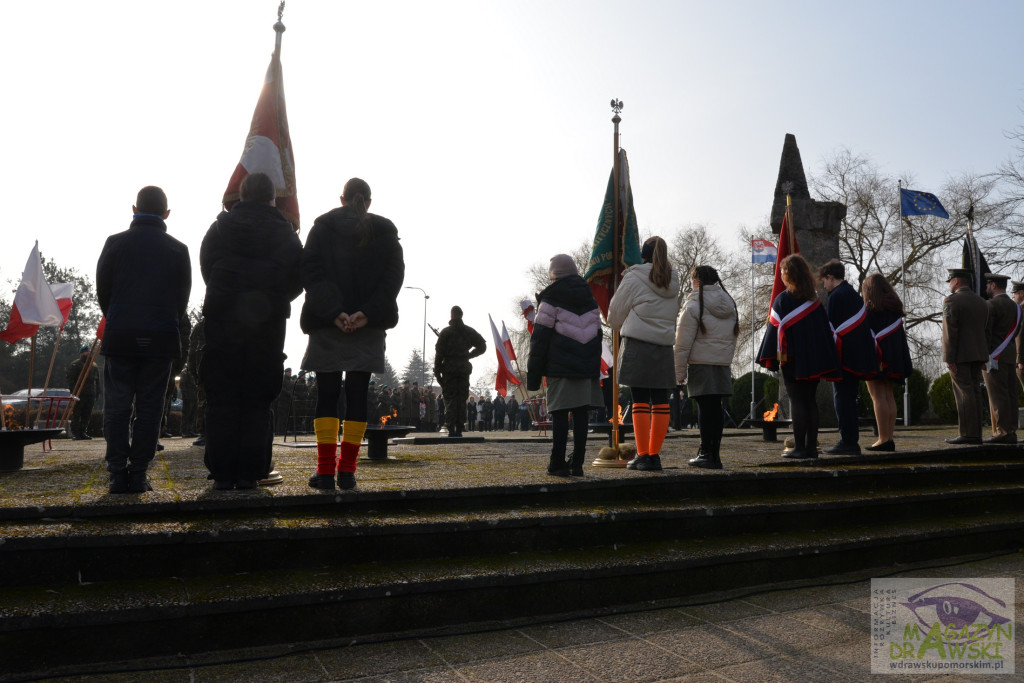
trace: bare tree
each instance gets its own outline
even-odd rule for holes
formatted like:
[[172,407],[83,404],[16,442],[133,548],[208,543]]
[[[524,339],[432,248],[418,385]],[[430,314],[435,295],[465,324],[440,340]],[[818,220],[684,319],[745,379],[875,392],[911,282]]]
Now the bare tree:
[[999,263],[1020,275],[1024,269],[1024,255],[1019,248],[1024,235],[1024,124],[1006,134],[1007,138],[1014,141],[1015,149],[1007,160],[993,173],[985,177],[995,182],[996,195],[993,203],[1002,214],[1003,230],[995,244],[996,256]]

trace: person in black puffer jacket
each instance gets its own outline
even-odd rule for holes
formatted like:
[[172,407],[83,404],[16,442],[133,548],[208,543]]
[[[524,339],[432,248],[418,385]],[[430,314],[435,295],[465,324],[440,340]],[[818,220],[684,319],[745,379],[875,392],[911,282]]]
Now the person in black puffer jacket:
[[[352,178],[345,185],[341,199],[343,205],[317,218],[304,246],[302,260],[302,274],[306,295],[300,319],[301,328],[309,335],[307,350],[301,364],[302,369],[316,373],[318,391],[314,422],[317,444],[317,468],[308,485],[319,490],[333,490],[336,470],[338,486],[343,489],[354,488],[358,453],[366,427],[366,399],[371,373],[385,371],[385,332],[398,324],[397,298],[404,280],[404,257],[395,225],[384,217],[368,213],[371,199],[370,185],[358,178]],[[340,453],[336,460],[339,419],[337,404],[342,388],[342,371],[347,408],[342,429]]]
[[206,462],[217,490],[252,489],[270,473],[272,430],[271,405],[282,389],[286,322],[290,314],[290,304],[302,291],[299,273],[302,246],[294,228],[274,205],[276,191],[271,179],[261,172],[248,175],[242,182],[239,201],[227,212],[222,212],[205,235],[200,252],[200,267],[207,289],[203,306],[206,345],[198,371],[207,396],[206,415]]
[[[573,259],[564,253],[551,258],[549,272],[552,283],[538,295],[537,314],[531,340],[527,376],[527,388],[531,391],[539,391],[542,378],[547,377],[547,408],[551,417],[553,442],[548,473],[555,476],[582,476],[588,428],[588,409],[604,404],[599,382],[602,342],[600,311],[588,285],[579,274]],[[570,464],[565,459],[570,411],[573,422],[574,446]]]

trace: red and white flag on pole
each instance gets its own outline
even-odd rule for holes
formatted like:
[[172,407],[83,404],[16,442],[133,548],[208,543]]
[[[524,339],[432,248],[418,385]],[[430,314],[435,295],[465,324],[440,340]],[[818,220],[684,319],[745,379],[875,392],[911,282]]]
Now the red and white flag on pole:
[[39,326],[61,326],[64,319],[59,305],[43,274],[37,241],[30,254],[19,286],[16,293],[7,327],[0,334],[0,338],[11,343],[34,336]]
[[523,317],[526,319],[529,333],[532,334],[534,327],[536,312],[534,305],[530,300],[522,300],[520,303]]
[[67,323],[73,304],[73,295],[74,283],[59,283],[50,285],[50,288],[53,293],[62,316],[62,320],[60,324],[61,329]]
[[276,206],[292,224],[295,230],[299,231],[299,209],[297,199],[294,162],[287,117],[280,56],[281,36],[285,26],[279,21],[274,27],[277,34],[274,53],[266,74],[264,85],[255,109],[241,158],[229,181],[222,200],[225,209],[229,210],[239,199],[240,184],[249,173],[263,172],[273,180],[276,190]]
[[505,347],[491,316],[489,315],[490,326],[498,360],[498,368],[495,383],[495,389],[501,396],[507,396],[507,383],[510,382],[515,385],[520,385],[521,383],[513,369]]
[[601,370],[600,379],[604,379],[609,377],[614,358],[612,353],[606,341],[602,340]]
[[503,320],[502,322],[501,339],[504,349],[509,360],[513,361],[517,359],[516,354]]

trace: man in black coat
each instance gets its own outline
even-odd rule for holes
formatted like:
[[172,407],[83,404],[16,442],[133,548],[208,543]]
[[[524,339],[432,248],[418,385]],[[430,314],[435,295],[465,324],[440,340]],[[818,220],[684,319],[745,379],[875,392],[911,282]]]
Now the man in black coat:
[[140,493],[152,490],[145,472],[156,453],[165,393],[173,360],[180,358],[179,320],[185,314],[191,288],[191,264],[188,249],[184,244],[169,236],[164,221],[169,215],[166,195],[160,187],[148,186],[138,192],[132,223],[128,230],[108,237],[98,260],[96,282],[97,298],[106,323],[100,352],[106,357],[103,370],[104,416],[104,435],[107,443],[106,463],[110,476],[110,493]]
[[842,263],[833,258],[819,269],[818,275],[828,294],[826,310],[833,333],[842,368],[842,381],[832,383],[835,409],[839,425],[840,441],[824,453],[836,455],[855,455],[861,452],[859,444],[859,419],[857,409],[857,398],[860,381],[875,374],[879,368],[872,333],[866,322],[867,312],[862,298],[852,286],[845,281],[845,269]]
[[447,327],[440,332],[435,348],[434,375],[441,385],[446,408],[445,416],[449,437],[462,437],[465,425],[469,387],[469,382],[472,370],[471,359],[486,352],[486,343],[481,335],[462,321],[463,313],[459,306],[453,306],[451,310],[451,318]]
[[272,432],[271,405],[282,389],[285,331],[291,303],[302,291],[299,270],[302,246],[293,228],[274,205],[276,191],[270,178],[264,173],[252,173],[242,181],[239,202],[228,212],[221,213],[205,235],[200,252],[200,267],[207,289],[203,307],[206,345],[199,373],[207,395],[206,432],[206,462],[217,490],[252,489],[270,473]]

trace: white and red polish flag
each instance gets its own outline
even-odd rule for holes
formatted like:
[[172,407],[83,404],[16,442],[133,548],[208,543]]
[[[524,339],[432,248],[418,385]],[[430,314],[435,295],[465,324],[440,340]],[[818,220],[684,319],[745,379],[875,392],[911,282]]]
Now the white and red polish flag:
[[614,357],[606,341],[602,340],[601,372],[600,378],[603,379],[609,377]]
[[295,167],[287,117],[280,54],[280,40],[284,27],[279,21],[275,28],[277,32],[277,42],[254,113],[241,157],[230,179],[222,201],[227,211],[238,201],[241,183],[248,174],[259,172],[267,174],[272,180],[276,189],[276,206],[298,233],[300,225],[295,176]]
[[534,305],[530,300],[522,300],[520,303],[523,317],[527,320],[528,333],[532,334],[534,327],[536,312]]
[[516,354],[503,320],[502,322],[501,339],[504,349],[509,360],[513,361],[517,359]]
[[67,323],[73,303],[72,299],[73,295],[74,283],[58,283],[50,285],[50,288],[53,293],[62,316],[62,320],[60,324],[61,329]]
[[38,249],[37,241],[30,254],[13,302],[10,318],[6,329],[0,333],[0,338],[11,343],[34,336],[39,326],[61,326],[65,318],[54,294],[44,277]]
[[489,315],[489,320],[496,352],[498,359],[498,367],[495,382],[495,389],[501,396],[507,396],[507,383],[510,382],[518,386],[522,383],[518,378],[513,370],[504,345],[491,316]]

